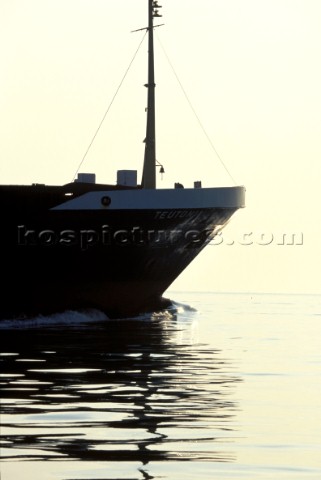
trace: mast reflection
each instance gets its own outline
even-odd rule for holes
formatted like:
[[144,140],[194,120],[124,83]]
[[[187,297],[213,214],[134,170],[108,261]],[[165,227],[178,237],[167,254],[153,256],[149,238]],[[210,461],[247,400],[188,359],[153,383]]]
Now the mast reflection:
[[220,445],[220,441],[233,440],[233,423],[237,408],[232,396],[239,378],[230,372],[230,363],[222,358],[222,353],[206,345],[194,344],[186,340],[182,334],[190,329],[192,320],[178,321],[177,315],[166,313],[142,320],[113,321],[75,328],[50,328],[3,332],[7,355],[2,355],[2,438],[10,451],[10,458],[106,461],[139,461],[142,466],[139,470],[144,478],[152,478],[145,469],[151,461],[173,460],[190,461],[194,460],[233,461],[235,456]]

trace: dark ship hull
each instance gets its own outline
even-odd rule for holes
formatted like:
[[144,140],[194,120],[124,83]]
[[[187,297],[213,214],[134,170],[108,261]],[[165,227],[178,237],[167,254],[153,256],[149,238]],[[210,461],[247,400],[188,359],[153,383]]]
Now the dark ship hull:
[[7,205],[8,216],[2,222],[1,249],[5,254],[7,267],[3,266],[3,283],[1,295],[0,312],[2,318],[52,313],[68,309],[95,308],[102,310],[110,317],[123,317],[160,309],[170,304],[169,300],[163,299],[163,293],[211,240],[226,224],[235,211],[244,205],[244,187],[197,189],[149,190],[138,188],[117,188],[104,185],[74,183],[60,187],[40,186],[0,186],[1,203]]
[[165,171],[156,156],[154,56],[153,41],[154,19],[160,17],[160,6],[156,0],[148,0],[148,26],[142,29],[148,33],[147,117],[144,160],[141,185],[137,185],[137,171],[119,170],[117,174],[117,186],[96,184],[92,174],[79,174],[75,182],[62,186],[31,185],[27,186],[0,185],[0,202],[4,206],[1,227],[0,247],[3,255],[0,317],[5,318],[52,313],[68,309],[95,308],[102,310],[110,317],[124,317],[159,309],[169,304],[169,300],[163,299],[163,293],[211,240],[226,224],[235,211],[244,206],[244,187],[210,188],[201,188],[200,182],[195,182],[195,188],[156,189],[156,170]]

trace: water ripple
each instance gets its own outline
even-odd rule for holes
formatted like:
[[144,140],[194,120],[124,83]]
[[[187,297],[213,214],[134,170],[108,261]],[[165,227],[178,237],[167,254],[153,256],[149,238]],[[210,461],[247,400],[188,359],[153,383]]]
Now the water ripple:
[[59,328],[54,326],[2,332],[7,349],[2,356],[2,459],[72,460],[139,461],[145,464],[153,460],[198,460],[233,461],[234,420],[237,413],[237,406],[232,395],[239,379],[228,360],[223,358],[222,352],[190,340],[194,313],[190,311],[185,319],[183,315],[178,323],[176,314],[159,315],[141,319],[99,322],[77,328]]

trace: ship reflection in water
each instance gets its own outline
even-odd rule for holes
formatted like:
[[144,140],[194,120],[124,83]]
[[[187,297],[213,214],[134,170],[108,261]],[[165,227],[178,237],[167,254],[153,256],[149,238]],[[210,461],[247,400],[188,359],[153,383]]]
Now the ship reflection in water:
[[233,437],[237,406],[233,400],[239,379],[229,361],[224,358],[222,352],[197,341],[197,313],[186,310],[178,315],[171,312],[133,320],[103,321],[65,327],[58,324],[20,329],[6,329],[1,332],[4,345],[2,356],[2,453],[4,461],[19,461],[34,460],[102,461],[106,462],[129,461],[140,461],[144,478],[150,478],[143,467],[151,461],[174,460],[223,461],[234,462]]

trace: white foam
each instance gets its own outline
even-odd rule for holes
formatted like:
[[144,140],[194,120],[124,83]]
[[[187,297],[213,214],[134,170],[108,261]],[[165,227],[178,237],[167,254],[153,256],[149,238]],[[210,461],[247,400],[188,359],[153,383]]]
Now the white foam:
[[41,315],[31,318],[4,319],[0,321],[0,330],[11,329],[25,329],[36,328],[48,326],[60,326],[58,325],[67,326],[74,326],[86,324],[94,322],[102,322],[110,319],[104,313],[98,310],[77,311],[69,310],[64,312],[45,316],[46,315]]

